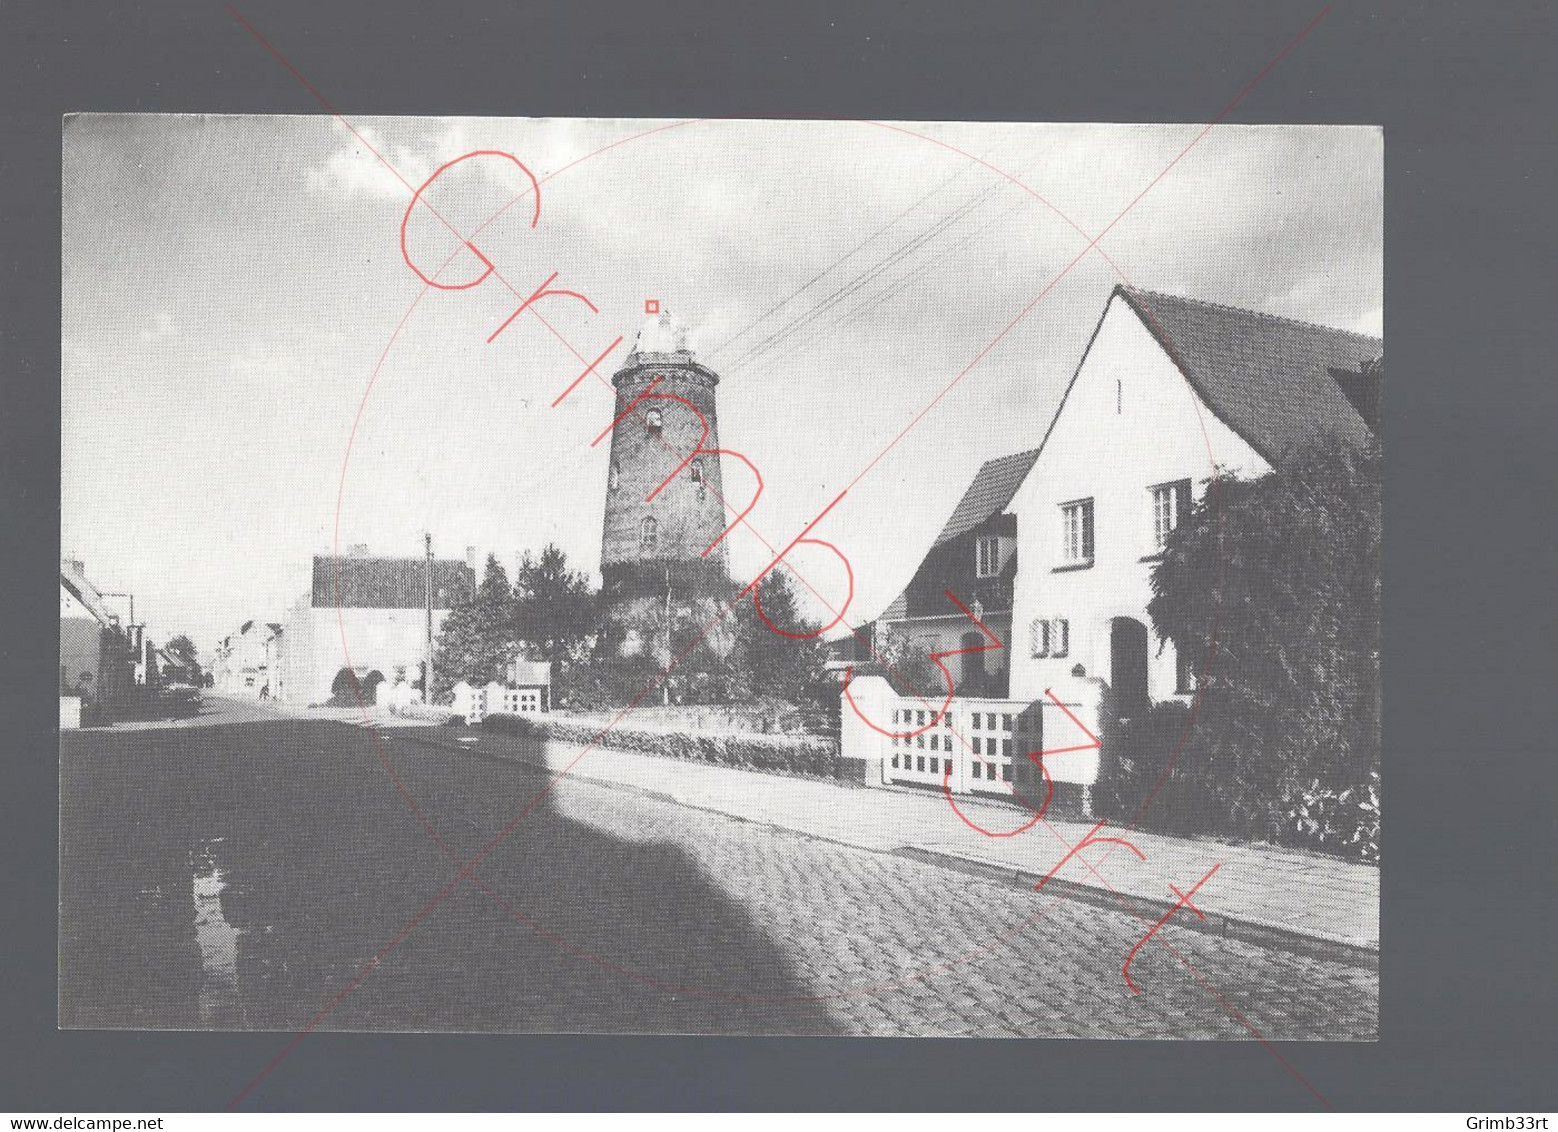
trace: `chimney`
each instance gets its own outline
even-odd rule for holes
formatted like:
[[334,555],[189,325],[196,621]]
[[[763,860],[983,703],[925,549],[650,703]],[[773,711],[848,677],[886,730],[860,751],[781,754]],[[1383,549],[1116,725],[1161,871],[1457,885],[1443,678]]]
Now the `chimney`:
[[466,562],[468,566],[474,573],[477,568],[477,548],[473,545],[467,545],[466,550]]
[[368,544],[360,543],[351,545],[348,550],[348,557],[353,558],[367,558],[370,554],[370,549]]

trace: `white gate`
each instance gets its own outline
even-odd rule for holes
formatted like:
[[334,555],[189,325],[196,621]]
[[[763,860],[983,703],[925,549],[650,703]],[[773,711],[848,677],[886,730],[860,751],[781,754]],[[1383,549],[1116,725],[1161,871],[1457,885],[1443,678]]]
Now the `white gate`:
[[[955,697],[938,719],[939,703],[897,696],[881,678],[866,677],[851,683],[849,699],[842,705],[841,752],[844,757],[880,763],[882,784],[909,783],[948,788],[957,794],[986,793],[1010,796],[1016,783],[1036,782],[1040,774],[1028,753],[1086,746],[1097,731],[1097,698],[1086,690],[1072,690],[1058,703],[1052,700],[1020,701]],[[1098,776],[1097,748],[1067,751],[1044,757],[1044,765],[1054,781],[1092,785]]]

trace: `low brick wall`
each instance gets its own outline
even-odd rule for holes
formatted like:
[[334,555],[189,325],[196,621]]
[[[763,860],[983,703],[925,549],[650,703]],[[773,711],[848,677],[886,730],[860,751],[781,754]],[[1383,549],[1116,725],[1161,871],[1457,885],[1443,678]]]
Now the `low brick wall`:
[[857,760],[841,759],[836,741],[814,736],[637,728],[619,724],[608,729],[604,723],[552,713],[544,715],[491,715],[483,721],[482,727],[580,745],[594,743],[605,748],[697,762],[836,781],[864,782],[865,773]]

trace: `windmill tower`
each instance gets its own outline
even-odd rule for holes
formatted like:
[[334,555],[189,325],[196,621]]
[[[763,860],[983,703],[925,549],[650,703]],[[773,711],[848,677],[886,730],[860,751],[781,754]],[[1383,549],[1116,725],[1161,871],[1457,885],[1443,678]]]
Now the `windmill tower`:
[[719,376],[695,360],[684,327],[664,310],[644,323],[622,368],[613,377],[616,394],[603,527],[601,565],[607,650],[628,656],[668,652],[672,625],[706,613],[715,616],[714,600],[726,595],[730,585],[723,541],[705,554],[729,523],[719,457],[701,453],[677,470],[695,449],[716,449],[719,444],[716,392]]

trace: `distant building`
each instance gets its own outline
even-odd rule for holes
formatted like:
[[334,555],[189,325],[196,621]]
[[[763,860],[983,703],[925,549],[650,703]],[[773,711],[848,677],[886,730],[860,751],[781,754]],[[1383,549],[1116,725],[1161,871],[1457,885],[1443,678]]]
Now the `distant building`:
[[326,703],[332,696],[351,697],[358,688],[366,701],[372,703],[381,684],[394,685],[398,672],[410,683],[422,685],[426,658],[427,595],[430,571],[435,637],[454,602],[475,592],[476,572],[468,561],[406,557],[373,557],[360,547],[344,557],[314,556],[311,588],[288,613],[280,631],[278,679],[270,694],[296,704]]
[[263,692],[269,696],[268,639],[270,627],[256,620],[248,620],[219,644],[213,663],[213,688],[221,693],[259,698]]
[[82,563],[75,559],[62,559],[60,569],[60,685],[62,726],[69,715],[72,725],[80,725],[82,715],[104,717],[123,708],[133,688],[136,659],[142,646],[135,631],[121,626],[118,617],[107,609],[100,591],[87,580]]

